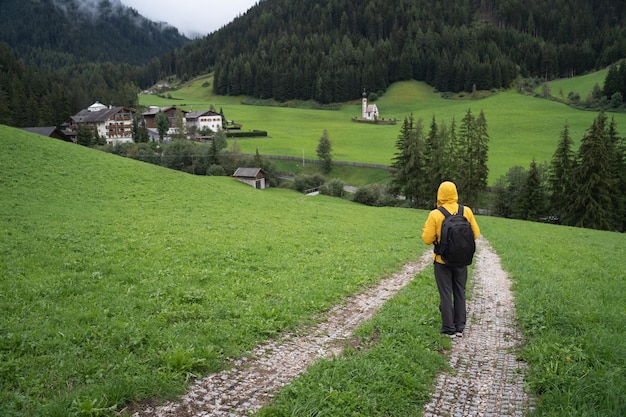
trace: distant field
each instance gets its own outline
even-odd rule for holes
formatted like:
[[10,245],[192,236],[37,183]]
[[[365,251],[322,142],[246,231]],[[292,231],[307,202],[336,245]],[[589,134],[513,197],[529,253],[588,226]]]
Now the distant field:
[[[548,83],[549,88],[550,86],[551,95],[560,99],[567,99],[569,93],[571,92],[578,93],[581,100],[585,100],[587,96],[591,93],[596,84],[602,89],[608,70],[606,69],[599,71],[577,77],[555,80]],[[542,93],[542,85],[535,90],[539,93]]]
[[[413,113],[416,118],[422,119],[427,130],[434,114],[437,121],[449,124],[454,117],[458,125],[469,108],[476,115],[482,110],[486,116],[491,140],[488,165],[490,169],[489,183],[493,182],[516,164],[527,168],[534,157],[539,162],[550,160],[565,124],[569,123],[571,135],[577,145],[598,113],[573,109],[563,104],[518,94],[510,90],[477,100],[445,100],[424,83],[409,81],[394,84],[377,102],[382,118],[402,120]],[[389,126],[364,125],[351,122],[350,118],[360,115],[360,102],[345,103],[340,110],[318,110],[278,107],[242,105],[243,98],[212,96],[211,77],[198,79],[178,91],[169,92],[175,100],[169,100],[154,96],[140,96],[140,103],[147,105],[177,105],[195,109],[207,108],[212,104],[218,111],[222,108],[227,118],[243,124],[243,130],[259,129],[268,131],[270,137],[265,139],[243,139],[238,141],[243,152],[254,153],[257,149],[262,154],[288,155],[316,159],[316,146],[325,128],[333,145],[333,160],[374,163],[389,165],[396,150],[395,144],[401,125]],[[564,91],[573,90],[584,92],[603,76],[599,73],[552,83],[553,94],[561,84]],[[614,114],[619,132],[626,133],[626,114]],[[209,86],[201,87],[204,82],[209,82]]]

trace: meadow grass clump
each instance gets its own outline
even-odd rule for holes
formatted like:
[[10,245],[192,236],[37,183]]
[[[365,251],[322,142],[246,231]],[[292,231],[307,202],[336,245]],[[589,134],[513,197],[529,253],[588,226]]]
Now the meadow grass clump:
[[480,221],[482,231],[502,258],[503,267],[508,270],[513,281],[517,307],[517,316],[527,340],[520,357],[529,364],[529,371],[526,382],[538,399],[536,414],[555,416],[626,416],[626,303],[626,273],[622,265],[626,255],[626,238],[624,234],[484,217]]

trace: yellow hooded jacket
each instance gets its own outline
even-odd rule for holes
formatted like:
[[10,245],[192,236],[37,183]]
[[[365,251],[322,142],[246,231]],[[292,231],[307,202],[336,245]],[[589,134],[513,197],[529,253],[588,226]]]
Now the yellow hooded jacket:
[[[423,227],[422,236],[422,240],[428,245],[439,242],[442,226],[445,216],[437,209],[431,211]],[[458,213],[458,195],[456,186],[453,182],[445,181],[439,187],[437,197],[437,207],[442,206],[448,210],[452,215]],[[463,212],[463,216],[469,220],[476,240],[480,235],[480,230],[478,225],[470,208],[465,206]],[[445,264],[440,255],[433,254],[435,262]]]

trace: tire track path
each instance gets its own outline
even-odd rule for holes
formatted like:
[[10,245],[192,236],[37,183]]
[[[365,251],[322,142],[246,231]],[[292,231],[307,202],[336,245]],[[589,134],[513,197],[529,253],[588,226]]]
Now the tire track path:
[[[468,300],[468,324],[463,338],[454,339],[450,355],[450,366],[454,372],[442,372],[436,379],[435,388],[423,410],[423,417],[523,416],[528,412],[531,402],[523,388],[524,364],[516,360],[515,352],[522,338],[516,330],[514,301],[508,276],[501,266],[499,257],[482,237],[477,241],[477,251]],[[287,334],[277,340],[258,346],[245,357],[232,361],[232,368],[197,380],[186,394],[176,401],[133,412],[133,417],[245,416],[267,404],[280,389],[300,375],[318,359],[340,354],[345,342],[356,328],[374,315],[383,304],[391,298],[431,263],[431,250],[427,250],[418,261],[406,264],[401,271],[383,280],[377,285],[333,308],[322,323],[296,334]]]
[[271,341],[256,348],[245,357],[232,362],[232,368],[210,375],[195,382],[187,393],[177,401],[154,407],[147,407],[143,410],[134,412],[132,417],[244,416],[259,409],[273,398],[275,393],[303,372],[320,358],[326,358],[341,353],[345,341],[349,339],[356,328],[375,314],[384,303],[395,295],[431,262],[431,249],[422,255],[418,261],[405,264],[401,271],[381,281],[377,286],[367,289],[364,293],[348,298],[347,301],[331,309],[326,320],[311,329],[307,329],[303,335],[285,334],[277,341]]

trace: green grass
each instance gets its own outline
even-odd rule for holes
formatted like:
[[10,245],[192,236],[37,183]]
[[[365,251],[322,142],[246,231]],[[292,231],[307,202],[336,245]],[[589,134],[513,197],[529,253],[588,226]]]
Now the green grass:
[[304,163],[295,161],[278,160],[271,160],[276,166],[279,171],[288,173],[292,175],[310,175],[318,173],[322,175],[328,180],[336,178],[342,180],[345,184],[358,187],[374,183],[385,184],[391,181],[392,177],[392,173],[386,169],[374,168],[365,168],[361,167],[357,168],[348,166],[334,165],[329,173],[324,173],[321,164]]
[[[551,95],[562,100],[567,100],[569,92],[578,93],[581,100],[585,100],[592,91],[596,84],[601,88],[603,87],[606,76],[608,72],[608,69],[598,71],[577,77],[555,80],[548,83]],[[542,93],[542,86],[535,88],[536,93]]]
[[438,352],[450,348],[450,341],[439,336],[440,317],[437,307],[439,302],[437,290],[434,283],[432,266],[414,278],[410,284],[391,300],[387,302],[375,317],[356,331],[353,339],[339,358],[321,360],[308,369],[306,373],[284,389],[273,403],[258,414],[263,417],[296,415],[337,416],[359,415],[364,416],[417,416],[426,402],[435,376],[446,366],[446,357]]
[[[222,369],[228,357],[236,357],[260,342],[307,322],[351,293],[377,282],[426,250],[419,237],[427,213],[419,210],[368,207],[324,196],[308,198],[287,189],[256,190],[226,177],[197,177],[0,126],[0,200],[3,208],[0,214],[0,401],[4,416],[108,416],[127,403],[149,398],[170,399],[185,391],[189,378]],[[625,416],[626,412],[626,278],[622,265],[626,252],[626,238],[620,234],[478,216],[482,232],[493,245],[513,279],[519,320],[528,341],[520,355],[529,365],[527,384],[538,398],[536,416]],[[355,334],[357,342],[338,359],[321,362],[281,394],[265,415],[415,415],[427,397],[434,374],[444,367],[445,358],[436,353],[447,347],[437,334],[439,323],[436,288],[429,267]]]
[[425,213],[406,209],[372,208],[329,197],[306,198],[291,190],[269,189],[261,192],[227,177],[197,177],[0,126],[0,137],[4,151],[0,157],[0,186],[3,209],[0,215],[1,276],[0,287],[0,374],[3,415],[97,415],[98,410],[153,396],[167,397],[183,392],[187,378],[223,368],[227,357],[238,356],[261,341],[306,322],[344,297],[390,274],[425,249],[417,237]]
[[[517,164],[527,168],[534,157],[539,162],[551,160],[565,123],[569,124],[571,136],[577,145],[598,113],[574,109],[561,103],[524,95],[508,90],[478,100],[464,99],[452,100],[443,98],[424,83],[408,81],[393,84],[377,102],[382,117],[401,121],[412,113],[424,122],[426,133],[434,115],[439,123],[444,122],[449,125],[454,117],[458,126],[469,108],[476,115],[481,111],[485,112],[490,137],[489,168],[489,183],[493,184],[495,180]],[[242,105],[243,98],[213,96],[211,87],[200,87],[208,79],[202,78],[171,94],[180,100],[167,100],[154,96],[140,96],[140,103],[148,105],[187,104],[186,108],[208,108],[211,104],[224,111],[227,118],[243,124],[243,130],[259,129],[268,131],[270,137],[263,139],[238,139],[241,151],[249,153],[259,152],[266,155],[286,155],[316,159],[316,149],[323,131],[327,129],[333,148],[333,160],[371,163],[389,165],[396,151],[395,143],[400,131],[400,124],[389,126],[352,123],[351,118],[360,115],[360,101],[345,103],[340,111]],[[564,90],[571,88],[581,92],[591,83],[603,76],[599,73],[566,80]],[[626,114],[614,114],[620,134],[626,130]]]
[[536,415],[547,416],[626,416],[626,304],[626,274],[622,263],[626,256],[626,236],[622,234],[492,218],[480,218],[481,229],[500,255],[505,269],[509,271],[514,285],[519,320],[528,341],[520,357],[530,365],[526,382],[539,397]]

